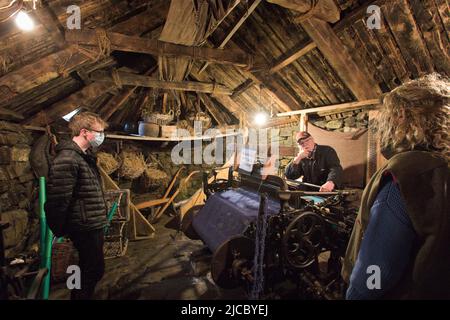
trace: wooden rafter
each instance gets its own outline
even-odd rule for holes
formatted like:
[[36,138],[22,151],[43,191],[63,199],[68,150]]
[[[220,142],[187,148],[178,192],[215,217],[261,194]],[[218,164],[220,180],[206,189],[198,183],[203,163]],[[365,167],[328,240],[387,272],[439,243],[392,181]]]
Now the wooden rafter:
[[[0,96],[0,103],[9,101],[16,95],[32,89],[40,85],[58,77],[62,74],[66,74],[74,70],[80,65],[90,60],[91,58],[79,51],[76,46],[70,46],[66,48],[44,57],[34,62],[9,73],[0,78],[0,88],[6,86],[8,93]],[[163,17],[160,19],[149,19],[149,11],[145,11],[112,27],[111,31],[121,30],[121,32],[131,35],[140,35],[159,26]],[[161,6],[152,8],[153,12],[160,12],[163,16],[167,11],[168,7],[168,3],[162,2]]]
[[360,109],[363,107],[368,107],[380,104],[382,100],[378,99],[371,99],[369,100],[346,103],[319,107],[306,109],[302,110],[298,110],[290,112],[280,113],[276,115],[279,117],[284,117],[296,115],[303,115],[307,114],[312,113],[335,111],[347,111]]
[[[100,113],[103,119],[106,121],[119,109],[125,104],[138,87],[139,86],[134,86],[130,88],[122,89],[120,93],[109,100],[102,109]],[[157,66],[153,66],[143,74],[150,76],[157,70]]]
[[[316,43],[310,41],[301,43],[284,54],[271,63],[271,67],[268,69],[267,73],[271,74],[275,73],[279,71],[313,50],[317,47]],[[351,26],[356,21],[363,18],[367,15],[367,6],[372,5],[382,6],[389,0],[375,0],[370,2],[366,5],[362,6],[351,13],[337,23],[333,28],[335,33],[340,33],[345,29]]]
[[[221,24],[232,11],[238,6],[241,1],[242,0],[233,0],[235,1],[231,2],[227,9],[214,25],[212,27],[210,30],[208,30],[205,36],[205,39],[207,39],[210,35],[214,33],[214,32]],[[219,0],[219,2],[222,1],[224,0]]]
[[[224,48],[226,44],[230,41],[233,36],[239,29],[246,20],[253,12],[256,8],[262,1],[263,0],[254,0],[253,2],[246,11],[231,29],[225,37],[220,43],[217,48],[222,49]],[[199,73],[201,73],[208,67],[209,63],[207,62],[200,68]]]
[[[106,35],[110,42],[112,50],[149,54],[157,56],[176,57],[187,57],[193,59],[197,59],[217,63],[234,65],[242,67],[251,67],[252,57],[241,50],[223,50],[210,48],[187,46],[170,43],[152,39],[147,39],[136,36],[128,36],[123,34],[111,32],[107,32]],[[66,40],[70,43],[74,43],[94,46],[98,44],[98,33],[94,30],[74,30],[66,33]]]
[[41,111],[37,114],[24,122],[24,124],[37,126],[49,124],[81,106],[89,108],[91,101],[97,97],[105,93],[111,89],[111,85],[97,82],[93,82],[79,91]]
[[301,24],[304,29],[315,43],[321,52],[342,80],[352,92],[358,100],[365,100],[379,97],[382,92],[381,90],[370,74],[364,74],[355,62],[348,51],[329,24],[325,21],[313,17],[304,20]]
[[130,73],[118,71],[116,74],[105,71],[96,71],[89,76],[94,80],[98,82],[113,84],[118,82],[123,85],[157,88],[168,90],[193,91],[196,92],[211,93],[217,95],[231,95],[232,91],[224,86],[212,83],[185,81],[175,82],[177,81],[168,81],[158,80],[148,76],[132,74]]

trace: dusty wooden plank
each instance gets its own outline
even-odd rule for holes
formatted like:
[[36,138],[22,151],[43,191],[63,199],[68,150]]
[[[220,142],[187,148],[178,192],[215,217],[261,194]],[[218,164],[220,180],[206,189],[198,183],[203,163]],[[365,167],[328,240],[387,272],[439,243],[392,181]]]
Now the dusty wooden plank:
[[[318,46],[313,42],[302,43],[294,47],[271,63],[271,67],[268,72],[270,73],[274,73],[279,71],[283,68],[289,65],[293,62],[297,60],[301,57],[307,54]],[[370,5],[376,5],[380,6],[384,4],[388,0],[374,0],[359,8],[349,14],[344,18],[339,21],[333,28],[336,33],[340,33],[347,28],[352,26],[354,22],[363,18],[367,16],[367,7]]]
[[[220,11],[219,16],[217,20],[214,24],[210,26],[209,30],[207,31],[205,35],[205,39],[207,39],[221,24],[226,18],[226,17],[230,15],[235,8],[240,4],[241,0],[235,0],[231,2],[230,3],[227,9],[225,11],[222,7],[222,10],[218,10]],[[219,4],[223,6],[222,0],[219,0]],[[214,2],[210,2],[211,4]]]
[[303,107],[298,103],[297,99],[290,94],[283,86],[272,78],[264,75],[255,73],[251,73],[250,78],[255,82],[260,85],[264,85],[268,90],[266,91],[273,99],[277,101],[278,105],[280,106],[282,110],[287,111],[302,109]]
[[389,63],[388,59],[386,59],[383,51],[380,47],[379,44],[372,31],[368,28],[363,20],[359,20],[354,24],[353,28],[356,32],[356,34],[361,41],[359,43],[360,47],[358,48],[361,50],[365,50],[367,54],[367,58],[368,62],[373,66],[371,69],[373,74],[378,75],[379,83],[385,82],[387,89],[391,90],[398,85],[394,82],[395,77],[395,73],[392,69]]
[[437,71],[441,73],[449,75],[450,73],[450,48],[449,41],[440,19],[438,11],[433,0],[410,0],[411,5],[417,24],[421,31],[427,47],[430,53]]
[[[66,74],[76,69],[77,66],[87,62],[90,58],[78,51],[76,46],[72,46],[44,57],[7,74],[0,78],[0,92],[6,92],[0,96],[0,103],[11,100],[16,95],[36,87],[42,84],[58,77],[62,74]],[[161,19],[151,19],[147,18],[152,14],[148,11],[145,11],[113,27],[111,30],[116,32],[116,28],[120,28],[121,32],[135,35],[139,35],[149,30],[153,29],[161,23]],[[164,7],[160,8],[154,9],[158,12],[164,12],[164,8],[167,12],[168,3],[164,2]]]
[[[134,87],[122,89],[119,94],[115,96],[103,107],[101,112],[102,118],[106,121],[119,109],[125,104],[135,91],[139,87],[135,86]],[[143,74],[151,76],[157,69],[157,66],[152,67]]]
[[[250,5],[246,11],[236,23],[227,34],[223,40],[222,40],[218,46],[219,49],[223,49],[228,42],[230,41],[233,36],[239,29],[246,20],[252,13],[261,2],[263,0],[254,0],[251,5]],[[199,73],[201,73],[208,67],[209,63],[207,62],[200,68]]]
[[[12,96],[24,92],[59,76],[64,72],[70,72],[88,59],[85,56],[80,54],[75,46],[71,46],[63,50],[57,52],[28,65],[16,71],[7,74],[0,78],[0,87],[4,86],[13,92]],[[2,96],[0,99],[0,103],[11,98]]]
[[[157,80],[151,77],[142,75],[138,75],[125,72],[117,71],[117,77],[122,85],[136,86],[156,88],[171,90],[190,91],[208,93],[212,93],[216,95],[231,95],[232,91],[224,86],[219,84],[188,81],[169,81]],[[99,71],[92,72],[90,76],[95,81],[112,84],[116,83],[114,79],[114,74],[107,71]]]
[[233,94],[231,96],[232,99],[236,98],[238,96],[254,85],[256,84],[251,80],[253,79],[248,79],[242,83],[237,87],[233,90]]
[[299,46],[292,49],[285,53],[282,57],[278,58],[275,62],[272,63],[273,66],[268,70],[268,73],[272,74],[277,72],[311,51],[317,47],[317,45],[313,42],[304,43],[302,42]]
[[358,100],[365,100],[378,97],[381,93],[380,89],[371,77],[371,74],[364,74],[359,68],[350,55],[345,47],[327,22],[314,18],[305,19],[301,24],[306,31],[330,64],[350,90],[351,90]]
[[228,115],[228,114],[219,108],[222,106],[218,106],[216,102],[215,104],[211,97],[206,94],[200,93],[198,95],[207,109],[209,113],[213,116],[217,123],[221,126],[231,124],[231,119]]
[[[394,79],[395,84],[398,85],[410,79],[410,72],[403,57],[390,29],[388,24],[385,20],[381,25],[381,29],[379,29],[374,32],[380,44],[382,44],[385,59],[387,59],[391,65],[397,76],[397,80]],[[384,17],[382,14],[382,20]]]
[[41,23],[47,30],[54,41],[59,48],[62,48],[66,46],[66,43],[64,37],[64,30],[57,17],[52,10],[46,2],[43,6],[36,10],[35,11],[36,15]]
[[111,89],[111,85],[97,82],[94,82],[79,91],[41,111],[37,114],[24,122],[24,124],[37,126],[42,125],[50,124],[59,118],[67,114],[81,106],[88,107],[91,100],[105,93]]
[[[252,64],[252,57],[241,50],[230,49],[224,50],[203,47],[187,46],[151,39],[147,39],[135,36],[129,36],[118,33],[108,32],[106,34],[111,44],[111,48],[114,50],[149,54],[157,56],[172,57],[186,57],[192,59],[197,59],[217,63],[233,65],[244,67],[250,67]],[[66,32],[66,40],[70,43],[75,43],[95,46],[98,42],[98,33],[94,30],[90,31],[86,30],[74,30]]]
[[444,26],[444,29],[446,32],[448,40],[450,37],[450,4],[449,0],[434,0],[437,6],[440,17]]
[[388,2],[382,9],[389,24],[395,38],[411,72],[413,77],[416,78],[422,75],[432,72],[434,69],[431,57],[421,36],[418,28],[407,0],[399,0],[397,1]]
[[0,119],[6,119],[19,120],[23,120],[24,118],[24,116],[17,112],[11,110],[5,109],[7,108],[0,107]]
[[366,107],[370,106],[379,105],[381,101],[380,99],[369,99],[369,100],[339,104],[308,109],[292,111],[291,112],[281,113],[277,114],[278,117],[283,117],[296,115],[301,114],[306,114],[319,112],[338,111],[350,110],[355,109],[359,109],[362,107]]

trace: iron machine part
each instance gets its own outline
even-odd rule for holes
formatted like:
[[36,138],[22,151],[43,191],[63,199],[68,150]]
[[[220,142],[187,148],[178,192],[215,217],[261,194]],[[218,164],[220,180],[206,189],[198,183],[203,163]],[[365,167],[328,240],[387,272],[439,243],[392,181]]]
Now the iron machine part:
[[321,216],[316,213],[310,211],[306,211],[297,216],[287,227],[282,240],[284,258],[288,265],[296,269],[302,269],[308,267],[316,260],[322,249],[324,240],[324,222]]
[[222,288],[227,289],[233,289],[251,283],[253,279],[252,270],[253,261],[255,253],[255,244],[253,240],[247,237],[239,235],[228,240],[218,247],[218,248],[214,253],[211,264],[211,274],[215,283]]
[[194,240],[201,240],[200,236],[198,234],[195,230],[192,224],[194,219],[198,213],[204,206],[205,205],[196,205],[188,210],[184,215],[181,222],[181,229],[183,232],[189,239]]

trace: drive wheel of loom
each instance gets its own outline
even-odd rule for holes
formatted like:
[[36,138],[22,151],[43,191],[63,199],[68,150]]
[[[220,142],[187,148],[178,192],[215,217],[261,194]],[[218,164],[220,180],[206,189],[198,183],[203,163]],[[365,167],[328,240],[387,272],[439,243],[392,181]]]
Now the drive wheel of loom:
[[[248,273],[252,268],[255,250],[255,244],[253,240],[247,237],[240,235],[231,238],[220,245],[214,253],[211,264],[211,274],[214,281],[219,287],[226,289],[233,289],[239,287],[245,280],[241,272],[243,270]],[[240,270],[236,270],[237,266]]]
[[193,220],[197,215],[200,210],[205,206],[203,205],[198,205],[189,209],[184,215],[182,219],[181,225],[181,229],[183,232],[189,239],[194,240],[200,240],[200,237],[196,231],[193,226]]
[[322,217],[315,213],[310,211],[307,211],[302,213],[298,216],[289,224],[283,237],[283,253],[285,261],[292,267],[298,269],[302,269],[309,266],[313,263],[320,252],[323,241],[324,234],[323,221]]

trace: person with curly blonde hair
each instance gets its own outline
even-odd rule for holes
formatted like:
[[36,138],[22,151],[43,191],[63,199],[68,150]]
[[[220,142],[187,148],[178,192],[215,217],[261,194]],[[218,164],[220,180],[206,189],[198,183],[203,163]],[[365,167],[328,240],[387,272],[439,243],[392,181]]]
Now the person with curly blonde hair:
[[450,299],[450,216],[448,204],[448,181],[450,176],[448,164],[449,154],[449,135],[450,79],[435,73],[403,84],[384,97],[376,125],[382,148],[382,153],[388,160],[386,164],[374,174],[364,190],[360,208],[347,249],[342,275],[349,285],[346,295],[346,299]]

